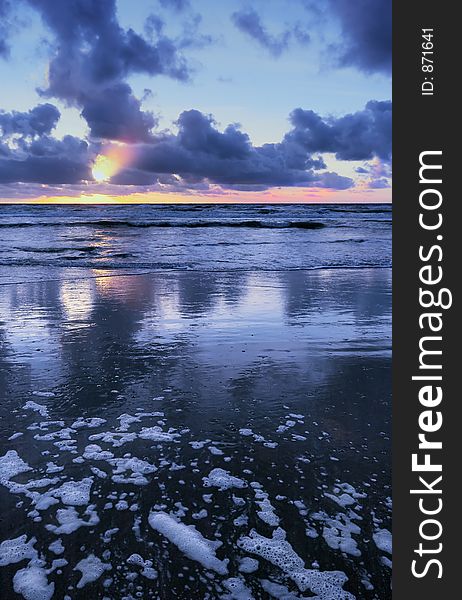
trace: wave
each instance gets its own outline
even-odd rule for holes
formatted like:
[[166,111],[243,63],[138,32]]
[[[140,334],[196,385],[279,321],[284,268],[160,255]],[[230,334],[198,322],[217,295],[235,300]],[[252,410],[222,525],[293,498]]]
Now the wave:
[[[226,268],[218,268],[197,263],[175,262],[163,262],[145,261],[135,262],[103,261],[105,262],[83,260],[79,257],[74,257],[76,262],[63,259],[50,263],[45,261],[20,259],[8,261],[0,261],[0,267],[44,267],[53,269],[57,268],[96,269],[100,271],[131,271],[138,272],[142,270],[149,272],[178,271],[205,271],[209,272],[220,271],[269,271],[298,271],[328,269],[356,269],[391,268],[391,261],[386,259],[376,261],[372,260],[350,264],[327,263],[298,266],[274,265],[267,267],[251,264],[243,265],[238,263]],[[230,261],[221,260],[213,262],[231,264]]]
[[54,227],[92,227],[115,228],[127,227],[142,228],[251,228],[274,229],[320,229],[326,227],[324,223],[313,221],[299,221],[279,222],[271,223],[267,221],[252,220],[234,221],[160,221],[154,222],[132,221],[100,220],[88,221],[48,222],[0,223],[0,228]]
[[72,247],[52,247],[48,248],[40,247],[18,246],[13,248],[16,250],[29,253],[35,253],[56,254],[64,252],[74,251],[79,252],[85,252],[90,253],[98,251],[100,248],[96,246]]

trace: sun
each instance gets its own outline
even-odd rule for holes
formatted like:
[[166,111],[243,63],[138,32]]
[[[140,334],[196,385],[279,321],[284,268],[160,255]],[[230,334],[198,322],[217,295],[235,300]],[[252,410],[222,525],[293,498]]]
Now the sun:
[[120,166],[114,158],[101,154],[97,156],[93,165],[92,172],[93,177],[96,182],[103,182],[107,181],[118,171]]

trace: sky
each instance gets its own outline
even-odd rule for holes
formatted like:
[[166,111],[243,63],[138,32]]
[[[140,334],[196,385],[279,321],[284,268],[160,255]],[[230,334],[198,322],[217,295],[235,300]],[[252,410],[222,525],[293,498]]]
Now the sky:
[[0,202],[391,202],[391,0],[142,0],[0,0]]

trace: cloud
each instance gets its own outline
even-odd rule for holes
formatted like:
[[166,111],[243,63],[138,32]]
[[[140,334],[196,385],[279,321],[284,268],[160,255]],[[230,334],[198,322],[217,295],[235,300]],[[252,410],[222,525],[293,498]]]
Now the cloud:
[[339,190],[350,189],[353,185],[353,181],[350,177],[341,176],[334,172],[325,172],[321,174],[319,187],[322,187]]
[[190,78],[189,69],[176,44],[163,33],[162,22],[158,18],[156,27],[151,27],[150,33],[153,39],[148,40],[131,29],[124,29],[118,24],[115,0],[67,0],[63,3],[52,0],[27,0],[39,13],[43,21],[52,32],[55,38],[48,73],[48,86],[39,92],[45,97],[58,98],[70,105],[80,107],[89,125],[92,136],[120,140],[133,139],[146,140],[155,121],[151,114],[143,111],[125,78],[134,73],[143,73],[151,76],[164,75],[185,82]]
[[392,0],[300,0],[313,16],[315,28],[324,28],[336,19],[340,27],[341,33],[340,41],[330,45],[328,49],[338,66],[349,67],[354,67],[366,73],[381,73],[391,75],[392,59]]
[[159,0],[160,5],[164,8],[174,10],[172,11],[180,12],[188,8],[189,8],[190,4],[189,0]]
[[342,28],[343,40],[336,48],[339,64],[346,66],[354,66],[367,73],[379,72],[390,74],[392,62],[392,5],[391,0],[335,0],[329,0],[332,11],[338,16]]
[[[177,174],[185,184],[206,180],[226,187],[239,186],[307,186],[346,189],[353,186],[353,180],[325,170],[325,165],[321,155],[325,153],[334,153],[337,159],[351,161],[377,159],[377,164],[391,160],[391,102],[369,101],[363,110],[337,118],[323,118],[313,111],[298,108],[292,112],[290,117],[292,128],[279,143],[253,146],[247,134],[241,131],[237,125],[228,125],[223,131],[219,131],[212,117],[195,110],[182,112],[177,122],[179,133],[161,136],[152,143],[137,145],[134,167],[140,172]],[[375,166],[375,180],[383,177],[386,171]]]
[[390,161],[392,152],[391,137],[392,105],[391,101],[369,101],[364,110],[336,118],[330,118],[324,119],[311,110],[295,109],[290,117],[294,128],[286,135],[286,139],[299,145],[309,152],[334,153],[339,160],[367,160],[377,157],[385,161]]
[[388,180],[384,178],[381,178],[377,179],[373,179],[368,183],[368,187],[371,189],[378,189],[389,188],[390,184]]
[[379,158],[375,158],[372,162],[367,162],[362,166],[355,169],[356,172],[362,176],[365,186],[371,189],[382,189],[391,187],[390,180],[392,176],[391,163],[387,161],[380,160]]
[[61,141],[48,136],[44,136],[27,143],[23,140],[18,149],[14,150],[9,149],[5,154],[0,154],[0,184],[21,182],[26,183],[61,184],[67,184],[80,183],[91,178],[89,162],[88,143],[71,136],[65,136]]
[[[141,142],[136,135],[136,143],[129,143],[129,159],[124,166],[111,180],[111,184],[141,186],[152,185],[158,183],[183,192],[201,186],[218,185],[223,188],[257,190],[273,187],[321,187],[344,190],[355,185],[352,179],[326,170],[322,153],[334,153],[339,160],[374,160],[364,168],[377,181],[389,177],[389,167],[385,163],[391,158],[390,121],[387,116],[391,109],[391,103],[370,101],[362,111],[336,118],[323,118],[312,111],[299,108],[292,112],[290,117],[292,128],[280,142],[254,146],[249,137],[236,123],[220,129],[212,117],[195,110],[182,111],[176,123],[177,133],[166,131],[153,134]],[[29,122],[23,117],[14,121],[21,124],[21,131],[15,139],[16,148],[0,147],[0,183],[15,182],[68,183],[92,181],[91,168],[97,148],[71,136],[56,141],[49,133],[56,120],[50,118],[46,127],[41,120],[41,132],[31,136]],[[100,124],[104,115],[96,114],[95,119]],[[24,115],[35,114],[39,106]],[[108,127],[117,127],[117,123],[108,122]],[[7,113],[11,121],[13,113]]]
[[282,53],[288,49],[290,42],[294,39],[302,44],[307,44],[310,40],[309,34],[302,29],[299,24],[285,30],[277,36],[270,33],[263,24],[259,14],[252,8],[234,12],[231,17],[234,24],[239,30],[251,38],[268,51],[275,57],[279,57]]
[[[230,125],[221,133],[212,118],[195,110],[182,112],[177,122],[179,130],[177,135],[167,135],[153,143],[137,146],[134,166],[139,172],[164,173],[175,173],[186,185],[204,180],[226,187],[252,189],[261,189],[274,186],[305,186],[347,189],[354,185],[353,179],[330,172],[324,172],[325,164],[318,152],[324,151],[324,142],[320,144],[312,140],[309,150],[303,140],[297,134],[297,124],[284,138],[280,143],[253,146],[248,136],[235,125]],[[329,152],[333,150],[334,140],[329,145]]]
[[60,112],[56,107],[48,103],[37,106],[27,112],[21,112],[17,111],[7,112],[0,110],[0,128],[4,137],[8,137],[14,134],[19,134],[20,136],[27,137],[41,136],[45,134],[49,134],[55,127],[60,117]]
[[85,99],[82,112],[83,118],[87,121],[92,137],[127,142],[146,141],[152,137],[151,131],[158,121],[150,112],[142,111],[140,101],[134,97],[128,84],[119,82],[100,90],[96,91],[94,95]]
[[10,25],[7,19],[9,15],[11,8],[11,4],[10,0],[0,0],[0,58],[6,58],[9,56],[9,52],[8,37]]
[[250,186],[276,186],[313,185],[323,182],[314,170],[325,167],[322,160],[296,151],[290,143],[268,144],[258,147],[253,146],[247,134],[241,132],[235,124],[228,125],[223,132],[219,131],[212,117],[195,110],[182,112],[177,122],[178,133],[163,136],[154,143],[137,146],[134,165],[139,171],[176,174],[187,184],[205,180],[225,186],[245,185]]

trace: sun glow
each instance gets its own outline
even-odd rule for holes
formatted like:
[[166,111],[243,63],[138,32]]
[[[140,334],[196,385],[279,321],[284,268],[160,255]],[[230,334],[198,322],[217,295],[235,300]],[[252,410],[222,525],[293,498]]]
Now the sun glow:
[[99,182],[103,182],[107,181],[115,174],[116,174],[120,167],[117,161],[112,157],[100,154],[96,158],[92,170],[92,174],[95,181]]
[[128,145],[121,143],[114,143],[103,148],[100,154],[97,155],[94,161],[92,169],[92,175],[95,182],[100,183],[107,182],[124,168],[128,167],[132,163],[134,156],[134,152]]

